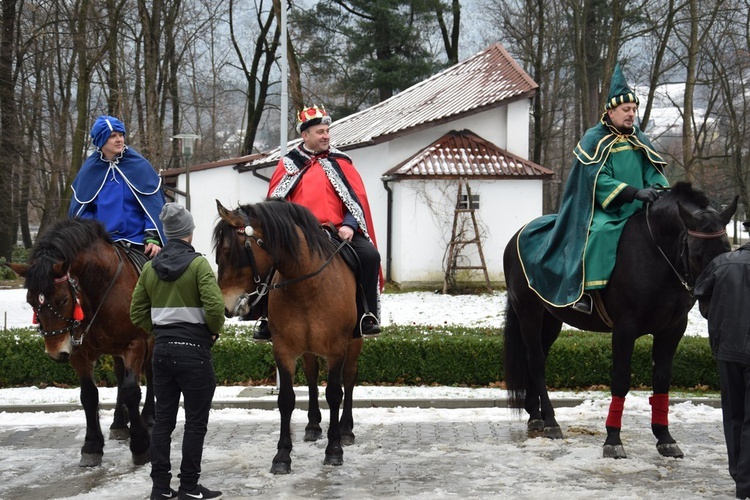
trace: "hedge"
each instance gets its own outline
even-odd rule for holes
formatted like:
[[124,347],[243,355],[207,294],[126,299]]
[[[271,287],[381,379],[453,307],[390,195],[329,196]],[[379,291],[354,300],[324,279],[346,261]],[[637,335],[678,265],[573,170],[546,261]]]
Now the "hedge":
[[[385,327],[379,338],[365,340],[359,363],[359,384],[374,384],[474,386],[498,385],[503,379],[503,343],[502,330],[479,328],[404,326]],[[547,380],[550,388],[571,389],[609,386],[611,369],[611,335],[564,330],[551,350],[547,366]],[[73,386],[78,384],[71,366],[52,362],[45,356],[41,337],[30,329],[14,329],[0,333],[0,387],[43,385]],[[271,344],[253,344],[249,327],[230,325],[223,330],[221,338],[212,351],[219,384],[275,383],[275,368]],[[717,369],[706,338],[685,337],[679,345],[674,362],[672,386],[676,388],[715,390],[719,389]],[[632,366],[632,388],[650,387],[652,337],[644,336],[636,342]],[[110,357],[105,357],[97,364],[96,375],[101,385],[114,385]],[[301,384],[305,381],[299,369],[295,380]],[[322,362],[320,382],[325,381],[325,366]]]

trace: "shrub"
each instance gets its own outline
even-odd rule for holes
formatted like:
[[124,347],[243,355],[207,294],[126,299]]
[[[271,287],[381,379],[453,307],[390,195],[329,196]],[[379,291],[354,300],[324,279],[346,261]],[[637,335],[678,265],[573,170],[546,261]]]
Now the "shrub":
[[[478,328],[407,326],[389,326],[379,338],[365,340],[359,363],[359,382],[366,384],[442,385],[485,386],[503,381],[503,338],[501,330]],[[547,363],[546,375],[549,388],[571,389],[610,385],[611,371],[611,336],[607,334],[572,331],[563,331],[551,350]],[[75,374],[69,364],[57,364],[45,356],[42,338],[33,329],[14,329],[0,334],[0,387],[39,385],[77,385]],[[275,383],[275,366],[271,344],[253,344],[250,327],[230,325],[225,328],[213,351],[217,379],[220,384]],[[680,342],[674,361],[672,387],[687,389],[697,387],[719,389],[717,370],[706,338],[687,337]],[[652,337],[646,336],[636,340],[631,369],[631,387],[650,387],[652,363],[651,358]],[[97,364],[95,375],[101,384],[115,385],[111,357],[104,357]],[[321,362],[319,382],[326,380],[326,364]],[[305,383],[302,371],[298,368],[295,379],[298,384]]]

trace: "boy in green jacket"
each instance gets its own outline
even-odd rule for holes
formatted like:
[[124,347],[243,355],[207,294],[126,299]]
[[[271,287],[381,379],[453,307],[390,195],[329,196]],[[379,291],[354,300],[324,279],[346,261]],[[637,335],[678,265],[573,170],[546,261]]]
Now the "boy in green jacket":
[[[151,476],[153,484],[150,498],[213,499],[221,497],[221,492],[209,490],[199,484],[203,446],[212,400],[216,385],[211,349],[224,323],[224,306],[222,294],[208,261],[191,246],[195,224],[192,216],[181,204],[169,203],[163,207],[160,216],[168,242],[154,259],[146,263],[133,293],[130,314],[132,322],[155,335],[155,343],[152,361],[154,391],[156,399],[155,420],[151,435]],[[180,486],[177,492],[170,487],[171,469],[170,457],[171,435],[175,427],[181,393],[184,398],[185,422],[180,471]]]

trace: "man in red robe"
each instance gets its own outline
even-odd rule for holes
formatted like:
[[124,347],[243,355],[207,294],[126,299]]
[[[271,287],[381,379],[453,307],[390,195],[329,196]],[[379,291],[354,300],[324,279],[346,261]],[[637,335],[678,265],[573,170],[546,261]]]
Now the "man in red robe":
[[[378,323],[379,313],[379,295],[382,285],[382,276],[380,261],[368,199],[364,184],[350,157],[330,146],[329,126],[332,120],[324,109],[314,106],[303,109],[298,116],[297,129],[304,141],[288,152],[280,161],[272,176],[268,193],[268,198],[281,198],[305,206],[325,225],[332,224],[336,229],[340,238],[350,243],[357,254],[361,264],[360,282],[363,288],[368,310],[361,312],[361,333],[363,337],[370,337],[381,333]],[[261,319],[259,330],[253,337],[257,340],[270,340],[266,322]]]

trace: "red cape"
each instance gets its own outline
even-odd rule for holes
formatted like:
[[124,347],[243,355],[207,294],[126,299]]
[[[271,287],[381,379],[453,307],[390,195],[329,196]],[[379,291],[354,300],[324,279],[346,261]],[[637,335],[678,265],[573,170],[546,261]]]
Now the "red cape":
[[[347,204],[356,203],[359,207],[364,220],[358,220],[360,230],[373,244],[377,250],[377,242],[369,202],[363,181],[348,156],[334,150],[320,155],[310,156],[304,150],[296,149],[307,161],[301,164],[299,155],[294,162],[288,156],[280,160],[271,178],[267,197],[278,197],[281,192],[286,200],[300,204],[311,210],[322,224],[331,223],[340,227],[345,210],[349,210],[357,218],[354,210],[349,209]],[[320,163],[321,159],[333,160],[340,168],[354,196],[350,196],[349,192],[344,192],[345,201],[338,193],[334,186],[335,179],[331,181]],[[381,266],[380,273],[380,287],[382,291],[384,281]],[[304,175],[304,183],[297,184],[300,175]]]

